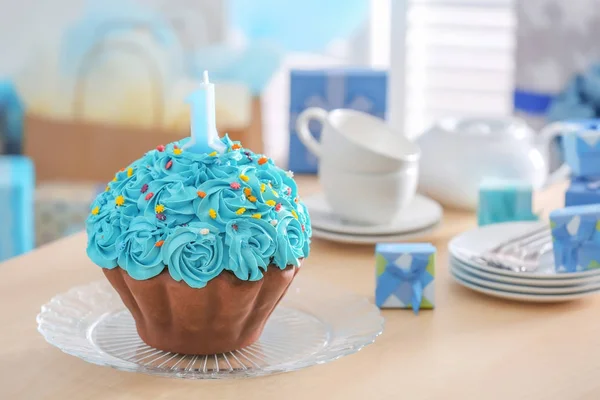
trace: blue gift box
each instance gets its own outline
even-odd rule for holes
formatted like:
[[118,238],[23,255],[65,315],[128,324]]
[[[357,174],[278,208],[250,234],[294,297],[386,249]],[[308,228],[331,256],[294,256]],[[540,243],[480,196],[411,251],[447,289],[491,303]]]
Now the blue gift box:
[[17,155],[22,153],[22,148],[24,116],[24,107],[13,84],[7,81],[0,81],[0,154],[13,155]]
[[34,170],[32,162],[27,157],[17,156],[0,156],[0,208],[3,214],[2,222],[0,226],[0,261],[22,254],[32,249],[34,245],[34,220],[33,216],[34,198]]
[[435,258],[436,248],[428,243],[418,243],[396,244],[385,243],[376,245],[375,251],[376,261],[376,280],[375,301],[377,306],[381,308],[412,308],[416,315],[421,308],[434,308],[435,302],[434,282],[435,270]]
[[568,207],[552,211],[550,215],[550,224],[551,228],[556,272],[575,272],[589,269],[600,268],[600,204]]
[[[290,105],[290,130],[289,169],[299,173],[316,173],[318,168],[318,162],[316,158],[304,145],[300,140],[296,131],[296,121],[299,114],[309,107],[319,107],[329,111],[340,108],[352,109],[365,112],[383,119],[385,118],[387,103],[387,72],[366,68],[362,69],[352,68],[354,69],[291,70]],[[318,139],[320,135],[320,127],[316,122],[310,125],[311,133]]]
[[572,170],[575,177],[600,177],[600,124],[598,120],[591,120],[587,122],[580,122],[578,130],[565,133],[563,136],[563,144],[565,160]]
[[595,204],[600,204],[600,179],[590,181],[582,179],[573,179],[565,195],[565,204],[567,207],[572,206]]
[[486,179],[480,184],[478,208],[477,212],[478,220],[478,224],[482,226],[490,224],[514,221],[528,221],[537,220],[537,216],[532,211],[532,188],[531,184],[519,181],[491,179]]

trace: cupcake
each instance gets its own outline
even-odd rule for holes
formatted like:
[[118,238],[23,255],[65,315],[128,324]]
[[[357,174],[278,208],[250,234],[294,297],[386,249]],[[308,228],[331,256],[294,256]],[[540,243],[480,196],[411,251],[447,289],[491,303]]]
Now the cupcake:
[[139,335],[148,345],[165,351],[189,354],[213,354],[231,351],[248,346],[258,339],[269,317],[289,287],[302,262],[309,254],[311,231],[309,215],[299,198],[293,174],[276,167],[270,158],[256,154],[225,136],[221,140],[227,149],[222,153],[199,154],[182,150],[188,138],[165,146],[159,146],[119,172],[92,204],[86,227],[88,237],[87,254],[92,261],[100,267],[134,317]]

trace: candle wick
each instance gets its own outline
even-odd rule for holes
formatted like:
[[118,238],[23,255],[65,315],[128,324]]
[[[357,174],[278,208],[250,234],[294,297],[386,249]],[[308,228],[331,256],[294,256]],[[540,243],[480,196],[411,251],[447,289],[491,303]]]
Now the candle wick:
[[209,79],[208,72],[206,69],[203,73],[203,82],[204,84],[208,84],[209,83]]

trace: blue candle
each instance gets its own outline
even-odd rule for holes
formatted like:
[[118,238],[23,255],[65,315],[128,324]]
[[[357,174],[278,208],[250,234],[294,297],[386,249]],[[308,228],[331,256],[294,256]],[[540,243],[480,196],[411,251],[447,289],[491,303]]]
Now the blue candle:
[[191,106],[191,111],[190,115],[191,121],[191,140],[182,149],[196,153],[211,153],[214,151],[221,153],[225,152],[226,148],[225,144],[220,139],[216,127],[215,92],[215,85],[209,82],[208,72],[204,71],[202,83],[200,89],[192,93],[187,99]]

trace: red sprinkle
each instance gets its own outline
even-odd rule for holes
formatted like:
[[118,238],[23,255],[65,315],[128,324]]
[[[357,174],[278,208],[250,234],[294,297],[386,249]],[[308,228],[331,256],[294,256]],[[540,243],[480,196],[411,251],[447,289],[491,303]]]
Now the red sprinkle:
[[148,189],[148,184],[144,184],[141,189],[141,193],[146,193]]
[[287,189],[287,195],[291,195],[292,190],[291,189],[289,186]]
[[167,170],[171,168],[173,163],[172,160],[170,160],[166,163],[165,168],[166,170],[167,168]]
[[275,207],[275,211],[278,212],[280,211],[282,206],[281,203],[277,203]]
[[163,152],[165,150],[165,146],[164,145],[160,145],[155,148],[160,152]]
[[176,145],[174,145],[174,149],[178,149],[178,146]]
[[162,221],[166,220],[166,216],[164,214],[160,213],[158,213],[157,215],[156,213],[156,218],[161,221]]
[[230,187],[235,190],[236,190],[240,189],[241,185],[237,182],[232,182],[231,184],[230,182]]
[[149,193],[145,196],[145,200],[149,200],[155,195],[153,194],[155,193],[151,192]]
[[305,226],[303,223],[301,226],[302,232],[305,232]]
[[238,230],[238,226],[235,224],[233,224],[232,227],[236,232]]

